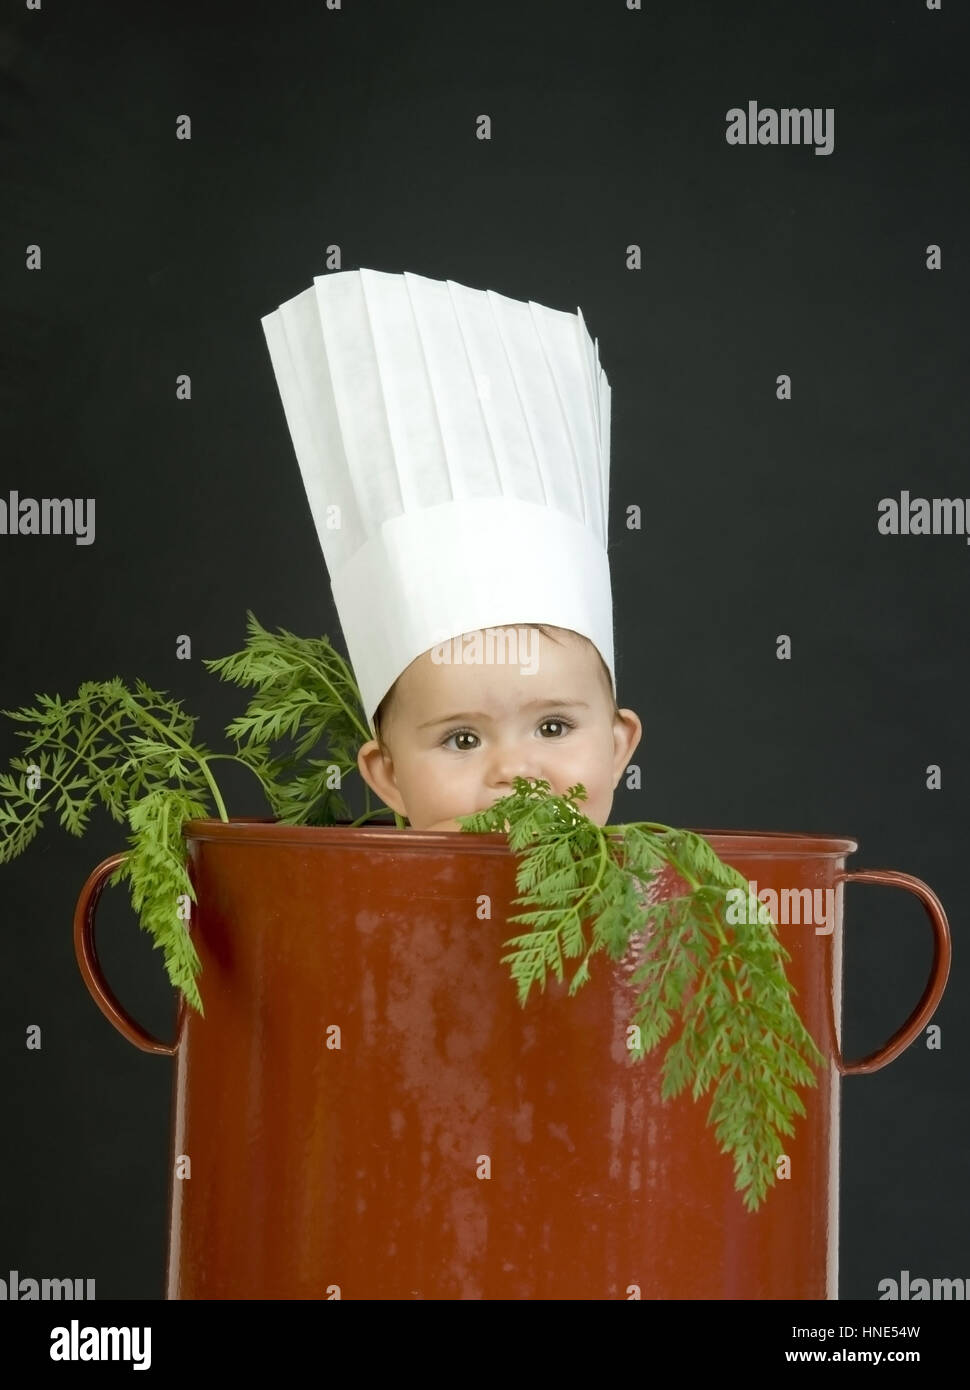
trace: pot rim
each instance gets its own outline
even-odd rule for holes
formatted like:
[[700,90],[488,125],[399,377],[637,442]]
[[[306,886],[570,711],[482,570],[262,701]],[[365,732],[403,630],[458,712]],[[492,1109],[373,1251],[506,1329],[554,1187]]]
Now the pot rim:
[[[375,848],[405,847],[416,850],[439,851],[446,847],[460,853],[465,852],[507,854],[512,853],[502,832],[479,833],[402,829],[392,823],[370,822],[357,827],[347,823],[330,826],[286,826],[271,818],[232,817],[227,823],[217,818],[186,821],[182,827],[182,836],[186,841],[255,844],[278,846],[289,844],[332,847],[369,845]],[[763,857],[842,857],[856,852],[859,846],[856,839],[808,832],[755,830],[695,829],[690,829],[708,841],[720,858],[723,850]]]

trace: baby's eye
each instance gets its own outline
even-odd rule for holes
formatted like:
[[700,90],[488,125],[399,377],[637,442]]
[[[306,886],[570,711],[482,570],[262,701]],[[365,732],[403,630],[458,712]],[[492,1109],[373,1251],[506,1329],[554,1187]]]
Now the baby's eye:
[[574,727],[571,723],[561,718],[553,717],[543,721],[540,725],[540,729],[552,726],[561,729],[562,733],[552,736],[557,738],[563,736],[566,730]]
[[[442,739],[442,748],[451,748],[454,753],[471,753],[478,745],[479,737],[468,728],[457,728]],[[567,729],[576,727],[567,719],[559,719],[553,716],[548,719],[543,719],[538,728],[559,728],[560,734],[552,734],[552,739],[546,738],[546,743],[558,738],[564,738]],[[475,738],[474,744],[452,744],[452,738]]]
[[[452,739],[473,739],[477,740],[477,736],[471,730],[458,730],[448,735],[443,741],[442,746],[446,748],[450,746]],[[469,751],[476,745],[460,744],[455,751]]]

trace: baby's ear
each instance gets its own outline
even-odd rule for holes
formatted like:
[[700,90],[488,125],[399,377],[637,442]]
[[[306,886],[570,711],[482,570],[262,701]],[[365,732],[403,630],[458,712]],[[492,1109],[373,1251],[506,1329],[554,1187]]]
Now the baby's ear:
[[399,815],[406,815],[404,805],[398,791],[393,771],[393,765],[389,756],[376,740],[370,740],[358,751],[357,764],[361,777],[383,802]]

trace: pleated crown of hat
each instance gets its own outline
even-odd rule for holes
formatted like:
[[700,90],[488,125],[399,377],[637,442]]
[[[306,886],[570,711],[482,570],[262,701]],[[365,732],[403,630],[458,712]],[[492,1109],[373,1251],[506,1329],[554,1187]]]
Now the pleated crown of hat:
[[471,630],[540,623],[570,629],[590,639],[602,657],[615,687],[612,604],[608,556],[610,388],[582,316],[410,273],[395,274],[364,269],[314,277],[313,285],[261,320],[351,662],[372,731],[374,713],[396,679],[421,653]]

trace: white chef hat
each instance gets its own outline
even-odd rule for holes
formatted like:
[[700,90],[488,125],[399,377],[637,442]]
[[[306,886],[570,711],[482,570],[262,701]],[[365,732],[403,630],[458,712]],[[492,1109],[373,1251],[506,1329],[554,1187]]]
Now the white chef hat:
[[371,729],[374,713],[396,679],[421,654],[470,630],[544,623],[572,630],[591,640],[609,670],[615,699],[612,599],[607,549],[610,388],[582,316],[423,276],[362,269],[314,277],[313,285],[261,320],[349,655]]

